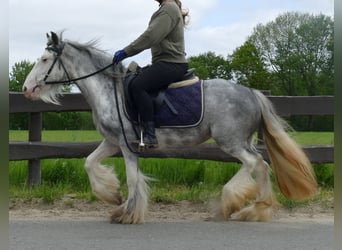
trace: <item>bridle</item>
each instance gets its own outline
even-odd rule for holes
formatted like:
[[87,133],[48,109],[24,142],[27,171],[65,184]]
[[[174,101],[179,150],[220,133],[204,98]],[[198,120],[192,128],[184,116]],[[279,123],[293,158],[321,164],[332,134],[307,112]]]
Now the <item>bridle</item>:
[[[56,54],[55,58],[43,80],[44,84],[64,84],[68,85],[73,84],[77,84],[77,81],[85,79],[95,75],[107,69],[112,66],[113,66],[113,63],[110,64],[94,72],[81,77],[71,79],[65,66],[61,58],[62,53],[65,46],[65,42],[61,42],[58,46],[50,46],[46,47],[46,50],[55,52]],[[47,81],[48,78],[53,69],[57,62],[61,65],[66,75],[68,80],[52,81]],[[38,87],[37,85],[35,88]]]
[[[50,67],[48,71],[43,80],[43,81],[45,84],[49,84],[66,83],[71,84],[73,83],[63,62],[61,58],[61,55],[63,51],[65,44],[64,42],[57,46],[50,46],[46,47],[46,50],[55,52],[56,53],[56,57],[55,55],[53,62]],[[61,65],[68,79],[67,81],[47,81],[48,78],[53,69],[57,62],[58,60],[60,67]]]

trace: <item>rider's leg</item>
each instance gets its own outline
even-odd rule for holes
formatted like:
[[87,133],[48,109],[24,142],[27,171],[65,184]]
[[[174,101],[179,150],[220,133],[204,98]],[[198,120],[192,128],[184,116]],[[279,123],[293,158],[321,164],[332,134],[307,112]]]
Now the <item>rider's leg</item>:
[[185,73],[187,69],[187,64],[181,64],[162,62],[156,62],[149,67],[143,71],[135,78],[130,86],[132,95],[136,106],[141,117],[145,131],[143,140],[148,147],[154,147],[158,145],[157,139],[155,135],[154,112],[154,108],[152,100],[149,93],[154,92],[167,87],[169,84],[182,78]]

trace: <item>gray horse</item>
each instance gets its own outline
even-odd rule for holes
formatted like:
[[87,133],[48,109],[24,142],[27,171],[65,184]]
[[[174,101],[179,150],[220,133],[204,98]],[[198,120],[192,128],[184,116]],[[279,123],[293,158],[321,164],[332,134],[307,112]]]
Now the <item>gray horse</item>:
[[[242,161],[242,166],[235,176],[223,186],[221,198],[220,211],[225,219],[252,221],[266,221],[272,218],[273,208],[277,203],[272,190],[270,178],[270,167],[256,150],[252,143],[254,133],[261,126],[265,142],[278,185],[282,193],[288,198],[301,199],[314,195],[318,190],[314,172],[308,159],[302,150],[286,132],[286,124],[276,114],[270,102],[260,91],[252,89],[221,79],[203,80],[204,102],[205,109],[201,123],[194,127],[186,128],[159,128],[156,132],[160,149],[192,147],[213,138],[223,151]],[[47,47],[28,76],[23,86],[24,95],[31,100],[38,100],[58,104],[58,97],[61,93],[63,85],[77,78],[77,85],[92,109],[94,124],[104,139],[97,149],[87,157],[85,167],[94,193],[98,198],[116,206],[111,218],[112,222],[127,223],[143,223],[148,204],[149,196],[148,178],[139,170],[137,153],[131,151],[126,142],[136,140],[136,135],[129,120],[123,115],[123,89],[122,85],[125,69],[121,63],[110,68],[112,57],[96,47],[94,42],[83,44],[62,39],[62,35],[52,32],[48,35]],[[113,170],[102,165],[101,160],[121,151],[125,160],[128,194],[127,200],[123,202],[119,190],[120,184]],[[114,86],[118,88],[119,97],[116,102],[114,96]],[[256,201],[246,206],[246,201],[254,197]],[[122,126],[127,133],[123,134]],[[99,72],[94,75],[90,72]]]

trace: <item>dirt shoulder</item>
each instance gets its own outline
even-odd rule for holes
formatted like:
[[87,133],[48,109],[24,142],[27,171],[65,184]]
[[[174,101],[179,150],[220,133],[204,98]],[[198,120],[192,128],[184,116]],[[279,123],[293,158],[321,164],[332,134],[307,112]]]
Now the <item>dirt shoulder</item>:
[[[18,199],[12,199],[10,203],[9,218],[11,220],[101,220],[109,220],[112,209],[112,206],[103,203],[99,201],[88,202],[90,201],[76,199],[70,195],[60,200],[56,201],[52,204],[44,204],[41,200],[37,199],[26,201]],[[171,203],[150,203],[146,221],[149,222],[168,222],[183,221],[187,222],[196,221],[206,221],[213,217],[213,203],[197,203],[186,201]],[[333,201],[330,203],[313,202],[305,207],[287,208],[280,208],[276,210],[273,221],[286,222],[297,222],[301,221],[306,222],[329,224],[334,222],[334,210]]]

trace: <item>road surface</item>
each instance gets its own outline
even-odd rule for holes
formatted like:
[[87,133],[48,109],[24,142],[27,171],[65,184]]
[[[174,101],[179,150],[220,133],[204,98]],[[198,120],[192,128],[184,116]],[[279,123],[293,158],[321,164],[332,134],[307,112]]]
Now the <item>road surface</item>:
[[142,225],[127,225],[111,224],[106,221],[92,221],[20,220],[10,220],[10,249],[27,250],[61,250],[65,249],[76,250],[124,249],[153,250],[175,249],[180,250],[202,250],[220,249],[245,250],[252,249],[283,250],[287,249],[292,250],[299,249],[318,250],[333,249],[333,242],[334,226],[332,221],[324,223],[300,222],[269,222],[265,223],[235,222],[148,222]]

